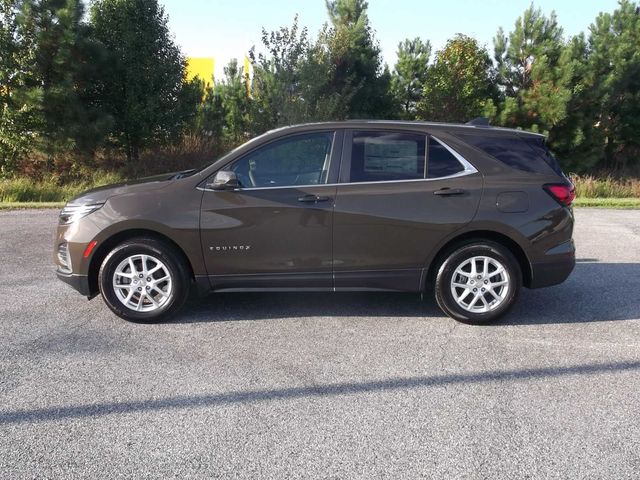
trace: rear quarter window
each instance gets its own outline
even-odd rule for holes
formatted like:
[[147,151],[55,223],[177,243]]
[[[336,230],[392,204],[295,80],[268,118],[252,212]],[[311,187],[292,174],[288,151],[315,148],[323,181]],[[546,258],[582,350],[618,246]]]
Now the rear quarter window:
[[530,137],[526,138],[514,136],[510,137],[502,137],[461,134],[457,136],[467,143],[483,151],[508,166],[523,171],[537,173],[544,173],[548,174],[550,169],[559,175],[563,175],[562,171],[558,163],[546,146],[544,138],[540,137]]
[[445,146],[432,137],[429,140],[428,165],[428,178],[439,178],[454,175],[463,171],[464,167],[448,149]]

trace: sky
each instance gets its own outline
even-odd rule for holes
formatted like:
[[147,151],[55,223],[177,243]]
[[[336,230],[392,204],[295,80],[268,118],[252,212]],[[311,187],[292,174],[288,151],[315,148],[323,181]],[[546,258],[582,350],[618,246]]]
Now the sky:
[[[260,47],[261,33],[263,27],[270,31],[283,26],[290,26],[295,15],[299,15],[299,25],[308,27],[312,39],[328,19],[324,0],[160,0],[164,5],[175,40],[187,57],[215,57],[216,77],[220,77],[223,68],[232,57],[242,59],[252,46]],[[530,4],[531,0],[369,0],[369,19],[382,50],[383,59],[392,68],[395,62],[398,43],[407,38],[419,37],[431,41],[434,52],[444,46],[447,40],[457,33],[463,33],[474,37],[491,51],[493,38],[499,26],[510,32],[515,21]],[[548,14],[554,9],[566,35],[573,35],[586,30],[600,11],[614,11],[618,0],[535,0],[533,4]]]

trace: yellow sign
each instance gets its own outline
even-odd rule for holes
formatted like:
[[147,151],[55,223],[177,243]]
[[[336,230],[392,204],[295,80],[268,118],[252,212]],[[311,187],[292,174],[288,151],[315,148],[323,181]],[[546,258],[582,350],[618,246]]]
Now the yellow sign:
[[[215,87],[215,58],[195,57],[189,57],[187,60],[187,81],[197,77],[204,82],[205,87]],[[242,68],[242,74],[246,82],[247,89],[249,90],[252,81],[253,73],[253,69],[250,60],[247,56],[244,56],[244,68]]]
[[204,82],[206,87],[213,86],[214,80],[215,58],[192,57],[187,59],[187,79],[190,80],[196,77],[198,77]]

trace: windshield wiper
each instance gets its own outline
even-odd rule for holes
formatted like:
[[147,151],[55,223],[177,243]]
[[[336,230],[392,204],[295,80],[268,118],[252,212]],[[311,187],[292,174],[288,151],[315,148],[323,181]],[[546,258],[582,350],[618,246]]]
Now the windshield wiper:
[[197,169],[191,169],[183,171],[177,173],[169,179],[171,180],[175,180],[183,178],[190,176],[197,171],[195,170]]

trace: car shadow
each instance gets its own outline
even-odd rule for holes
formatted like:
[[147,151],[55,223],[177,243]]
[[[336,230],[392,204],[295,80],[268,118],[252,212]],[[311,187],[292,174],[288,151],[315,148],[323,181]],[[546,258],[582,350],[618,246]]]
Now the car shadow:
[[[356,292],[319,293],[313,292],[248,292],[244,293],[215,293],[203,298],[192,299],[170,323],[193,323],[246,320],[262,320],[313,317],[443,317],[431,294],[425,294],[423,300],[418,293]],[[579,259],[572,275],[562,285],[536,290],[523,289],[521,296],[511,312],[494,326],[511,325],[582,323],[640,319],[640,263],[601,263],[594,259]]]
[[594,259],[578,259],[576,266],[568,280],[562,284],[542,289],[524,290],[519,300],[503,323],[516,325],[578,323],[632,320],[640,319],[640,263],[601,263]]
[[610,362],[577,365],[508,370],[499,370],[470,373],[455,373],[393,378],[365,381],[350,381],[321,385],[300,386],[189,395],[180,395],[140,400],[94,402],[82,405],[65,405],[40,408],[8,410],[0,411],[0,425],[15,425],[83,418],[98,418],[113,415],[133,414],[151,412],[220,407],[237,404],[253,404],[261,402],[289,401],[307,398],[324,398],[380,392],[404,391],[444,387],[452,385],[464,385],[485,384],[493,382],[522,382],[545,381],[555,378],[582,376],[596,377],[603,375],[622,374],[628,372],[636,373],[640,368],[640,362]]

